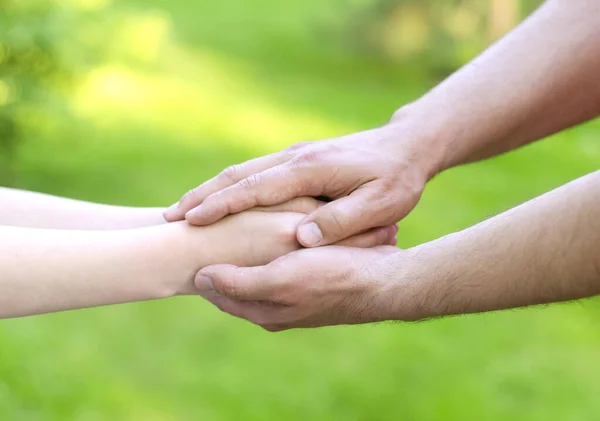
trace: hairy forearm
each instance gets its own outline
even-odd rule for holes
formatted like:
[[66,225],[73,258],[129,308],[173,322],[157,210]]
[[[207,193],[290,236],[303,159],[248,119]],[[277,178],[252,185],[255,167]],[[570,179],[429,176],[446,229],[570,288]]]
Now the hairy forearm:
[[14,317],[96,306],[161,298],[179,294],[193,293],[193,278],[196,271],[205,265],[215,261],[211,257],[210,244],[214,242],[209,229],[189,227],[183,222],[148,228],[108,232],[88,231],[67,231],[8,227],[0,227],[0,318]]
[[481,159],[507,151],[595,117],[600,114],[600,86],[597,82],[597,76],[600,72],[600,3],[596,0],[548,0],[539,10],[517,28],[416,102],[398,111],[392,121],[400,123],[407,121],[426,134],[415,139],[422,145],[430,176],[449,167]]
[[162,216],[163,208],[141,208],[105,205],[70,199],[38,193],[0,187],[0,225],[71,230],[112,230],[136,228],[161,224],[165,222]]
[[395,287],[395,317],[402,319],[417,319],[444,315],[487,311],[590,297],[600,293],[600,171],[588,175],[475,226],[398,254],[395,268],[403,275]]

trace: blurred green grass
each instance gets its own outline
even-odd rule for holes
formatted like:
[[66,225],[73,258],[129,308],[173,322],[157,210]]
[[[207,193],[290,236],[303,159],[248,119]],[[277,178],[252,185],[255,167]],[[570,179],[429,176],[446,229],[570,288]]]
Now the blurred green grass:
[[[174,299],[0,322],[0,420],[224,420],[313,419],[366,420],[586,420],[599,418],[600,363],[596,362],[600,339],[596,321],[599,312],[596,300],[516,311],[461,317],[416,324],[385,324],[269,334],[243,321],[223,315],[198,298]],[[129,1],[119,3],[122,12],[111,24],[116,32],[105,35],[113,54],[91,72],[84,75],[68,99],[73,115],[53,118],[53,110],[31,111],[32,134],[20,146],[16,163],[18,187],[101,202],[135,205],[166,205],[178,199],[181,193],[227,166],[302,140],[325,138],[383,124],[395,108],[425,92],[434,82],[421,74],[383,66],[378,60],[337,49],[305,28],[319,7],[334,15],[347,3],[251,1]],[[399,242],[403,248],[461,229],[597,168],[600,151],[600,124],[592,123],[516,152],[482,163],[452,170],[433,180],[416,210],[400,225]]]

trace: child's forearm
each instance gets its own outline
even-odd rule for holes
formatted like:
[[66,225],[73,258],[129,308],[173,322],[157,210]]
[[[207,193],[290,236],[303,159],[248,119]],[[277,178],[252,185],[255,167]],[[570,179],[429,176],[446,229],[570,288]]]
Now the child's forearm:
[[[193,280],[197,271],[205,266],[220,263],[247,266],[264,265],[277,258],[299,248],[295,233],[297,226],[306,214],[293,212],[296,205],[290,202],[291,211],[279,212],[254,211],[236,214],[209,226],[195,227],[183,222],[119,231],[52,230],[0,226],[0,318],[5,318],[136,301],[140,301],[196,293]],[[357,243],[363,247],[380,244],[388,239],[386,234],[383,238],[373,237],[366,243]]]
[[193,293],[193,276],[197,270],[214,260],[210,256],[210,228],[191,233],[192,228],[182,224],[170,224],[148,228],[108,232],[86,231],[65,231],[8,227],[0,227],[0,318],[14,317],[96,306],[162,298],[180,294]]
[[0,187],[0,225],[19,226],[37,228],[47,228],[69,230],[112,230],[136,228],[161,224],[165,222],[162,216],[163,208],[140,208],[106,205],[93,203],[19,190]]

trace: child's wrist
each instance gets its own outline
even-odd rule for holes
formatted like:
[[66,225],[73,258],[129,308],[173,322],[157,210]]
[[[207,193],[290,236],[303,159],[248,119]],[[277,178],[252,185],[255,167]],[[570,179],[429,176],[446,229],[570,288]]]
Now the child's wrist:
[[190,293],[189,285],[193,286],[192,268],[190,268],[189,258],[182,241],[180,237],[181,229],[173,224],[165,224],[165,225],[119,231],[115,231],[110,234],[114,243],[114,247],[122,252],[122,260],[126,265],[124,272],[123,281],[129,283],[129,288],[134,289],[147,300],[167,298],[178,295]]
[[207,265],[213,263],[211,257],[214,253],[213,247],[207,247],[211,242],[209,234],[210,227],[191,227],[186,221],[165,224],[160,226],[146,228],[141,231],[149,232],[148,239],[150,249],[146,258],[156,262],[157,275],[155,279],[156,288],[163,297],[194,294],[197,292],[194,286],[194,278],[198,270]]

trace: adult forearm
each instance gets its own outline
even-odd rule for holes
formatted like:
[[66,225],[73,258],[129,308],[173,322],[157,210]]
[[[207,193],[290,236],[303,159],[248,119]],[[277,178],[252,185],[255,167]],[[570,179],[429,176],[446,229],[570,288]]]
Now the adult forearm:
[[426,133],[415,140],[421,143],[428,162],[430,175],[455,165],[477,160],[507,151],[595,117],[600,114],[600,86],[597,82],[597,76],[600,72],[600,2],[593,0],[549,0],[534,14],[513,31],[416,102],[398,111],[392,121],[399,123],[408,122],[416,127],[417,132]]
[[193,292],[193,275],[205,262],[212,262],[206,249],[202,251],[202,239],[190,241],[190,228],[179,224],[170,224],[157,227],[109,232],[85,231],[66,231],[5,227],[0,227],[0,318],[14,317],[119,303],[148,300]]
[[141,208],[105,205],[70,199],[44,194],[0,187],[0,225],[19,226],[37,228],[47,228],[69,230],[75,229],[92,230],[111,230],[136,228],[161,224],[165,222],[162,216],[163,208]]
[[600,172],[595,172],[473,227],[400,253],[396,265],[402,280],[395,285],[395,308],[397,319],[417,319],[443,315],[487,311],[582,298],[600,294]]

